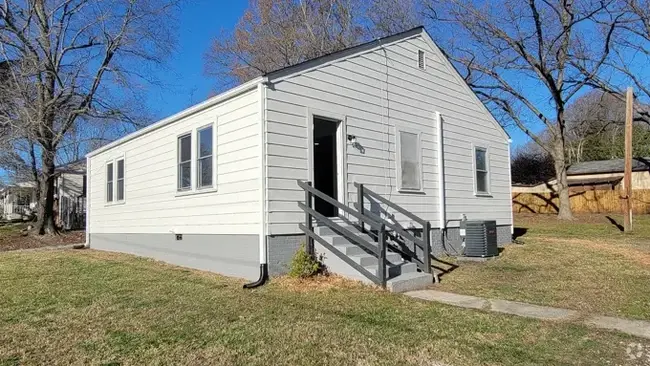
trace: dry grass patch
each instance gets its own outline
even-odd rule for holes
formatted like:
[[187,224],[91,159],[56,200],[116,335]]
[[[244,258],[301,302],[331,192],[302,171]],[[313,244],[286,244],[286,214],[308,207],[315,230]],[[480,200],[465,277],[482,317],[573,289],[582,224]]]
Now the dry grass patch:
[[528,217],[518,217],[516,221],[518,225],[527,227],[528,231],[523,238],[524,245],[509,245],[497,260],[480,264],[462,263],[458,269],[443,277],[440,289],[459,293],[506,299],[581,310],[591,313],[650,320],[650,245],[644,241],[650,239],[639,237],[650,227],[650,220],[646,217],[636,218],[637,232],[633,235],[625,235],[600,222],[604,218],[591,216],[575,223],[565,223],[543,216],[535,221]]
[[627,343],[640,341],[630,337],[573,324],[544,322],[463,309],[415,300],[333,277],[309,282],[280,279],[253,291],[242,290],[242,281],[203,272],[183,269],[131,256],[93,251],[66,250],[0,254],[0,365],[29,364],[130,364],[313,365],[459,365],[582,364],[625,363]]

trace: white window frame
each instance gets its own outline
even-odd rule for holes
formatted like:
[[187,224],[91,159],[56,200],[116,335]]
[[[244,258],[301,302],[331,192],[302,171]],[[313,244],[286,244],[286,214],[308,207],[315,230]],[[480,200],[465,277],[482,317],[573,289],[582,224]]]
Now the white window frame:
[[[216,153],[215,155],[216,147],[216,133],[215,135],[216,124],[212,123],[200,127],[196,129],[196,142],[195,146],[196,152],[194,173],[196,178],[196,190],[214,189],[215,185],[216,175]],[[210,157],[212,166],[212,177],[210,185],[200,186],[200,166],[199,162],[202,158],[200,155],[200,143],[199,145],[200,132],[208,128],[212,128],[212,148]]]
[[[108,174],[107,173],[108,166],[112,164],[112,172],[113,176],[112,185],[112,201],[108,201],[108,175],[105,176],[105,205],[107,206],[120,205],[126,203],[126,160],[124,154],[120,154],[110,159],[106,160],[104,167],[104,174]],[[120,201],[117,196],[118,188],[117,190],[118,182],[118,170],[117,165],[118,161],[123,161],[124,167],[124,175],[122,179],[123,183],[123,197]]]
[[[395,166],[396,164],[396,181],[399,192],[406,193],[424,193],[423,175],[422,152],[422,131],[402,126],[396,126],[395,129],[396,159]],[[419,164],[419,189],[407,188],[402,187],[401,147],[401,140],[400,135],[403,132],[417,135],[417,141],[418,145],[417,150],[417,157]]]
[[[176,150],[176,162],[175,166],[176,172],[176,181],[175,183],[177,192],[191,192],[194,188],[193,168],[194,162],[193,163],[194,158],[193,147],[193,135],[192,131],[188,131],[178,135],[175,140]],[[181,187],[181,172],[180,168],[182,163],[183,164],[190,162],[190,183],[189,187]],[[185,138],[189,137],[190,143],[190,156],[189,160],[181,161],[181,139]]]
[[[416,59],[416,67],[421,70],[426,70],[427,68],[427,55],[424,49],[418,49]],[[420,67],[420,66],[420,54],[422,54],[422,60],[423,58],[422,67]]]
[[[218,188],[217,174],[218,160],[218,145],[217,141],[218,135],[217,131],[218,127],[218,120],[215,120],[214,122],[202,125],[177,135],[175,140],[176,148],[176,161],[175,168],[176,172],[175,176],[176,194],[177,197],[203,193],[217,192]],[[199,180],[198,177],[199,171],[198,132],[208,127],[212,127],[212,185],[202,187],[198,187]],[[190,135],[191,160],[190,188],[182,189],[179,188],[180,171],[180,153],[179,144],[180,138]]]
[[[116,185],[115,183],[115,195],[114,193],[115,202],[119,203],[126,201],[126,178],[125,180],[126,172],[126,162],[124,157],[119,158],[115,159],[114,167],[115,171],[114,173]],[[118,165],[121,160],[123,167],[123,175],[121,179],[122,183],[122,195],[123,193],[122,199],[119,199],[118,192],[119,192],[118,188],[120,179],[118,172],[119,172]]]
[[[490,155],[489,146],[472,144],[472,162],[473,188],[475,196],[484,197],[491,197],[491,178],[490,159]],[[477,150],[481,150],[485,152],[486,172],[486,179],[487,191],[483,192],[478,190],[478,172],[476,162],[476,156]]]
[[[115,166],[113,160],[110,160],[105,163],[104,169],[105,179],[105,190],[104,188],[105,196],[105,204],[113,204],[115,201]],[[110,170],[112,177],[110,181],[108,176],[109,168],[110,164]],[[109,183],[111,183],[110,190],[109,187]],[[109,198],[109,191],[110,193],[110,201]]]

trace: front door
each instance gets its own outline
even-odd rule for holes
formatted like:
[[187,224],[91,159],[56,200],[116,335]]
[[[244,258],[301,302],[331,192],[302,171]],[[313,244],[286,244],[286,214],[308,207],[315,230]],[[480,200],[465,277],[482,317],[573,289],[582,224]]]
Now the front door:
[[[338,177],[337,132],[341,122],[314,117],[313,124],[313,173],[314,179],[313,183],[315,188],[331,197],[335,200],[338,200]],[[338,216],[338,208],[331,204],[317,197],[315,199],[315,207],[316,211],[328,217],[334,217]]]

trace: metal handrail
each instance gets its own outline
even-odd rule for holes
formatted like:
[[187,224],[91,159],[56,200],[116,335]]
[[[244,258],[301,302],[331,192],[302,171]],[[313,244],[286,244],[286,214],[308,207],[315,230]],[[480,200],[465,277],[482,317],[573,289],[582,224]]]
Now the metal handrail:
[[[341,203],[313,187],[310,182],[298,180],[298,186],[305,191],[305,203],[298,202],[299,208],[305,212],[305,224],[300,224],[299,227],[307,236],[307,242],[308,251],[311,255],[315,255],[314,245],[314,241],[317,241],[335,255],[367,277],[375,283],[385,288],[387,280],[387,274],[386,267],[387,263],[386,254],[386,225],[376,221],[372,218],[357,211]],[[343,236],[350,242],[360,247],[374,256],[378,259],[378,267],[376,276],[371,273],[335,248],[334,246],[315,233],[313,226],[313,218],[324,224],[338,234]],[[313,195],[319,198],[356,218],[363,223],[378,231],[378,242],[376,246],[368,242],[361,237],[318,212],[313,207]]]
[[354,185],[358,191],[372,198],[376,199],[382,203],[387,205],[418,223],[423,226],[425,226],[427,221],[419,217],[411,212],[381,196],[378,193],[374,192],[367,188],[362,184],[355,182]]
[[[370,217],[374,220],[380,222],[416,245],[420,247],[423,251],[423,260],[415,257],[417,254],[415,250],[412,257],[418,267],[423,271],[427,273],[431,273],[431,240],[430,236],[431,230],[431,226],[429,222],[421,218],[400,206],[390,201],[369,189],[365,188],[363,184],[355,182],[354,184],[357,189],[357,202],[355,206],[364,217]],[[378,200],[380,202],[401,213],[422,226],[423,238],[418,238],[404,230],[400,225],[391,222],[372,212],[365,209],[364,202],[366,196],[369,198]],[[362,230],[365,230],[364,222],[360,220],[359,224]]]

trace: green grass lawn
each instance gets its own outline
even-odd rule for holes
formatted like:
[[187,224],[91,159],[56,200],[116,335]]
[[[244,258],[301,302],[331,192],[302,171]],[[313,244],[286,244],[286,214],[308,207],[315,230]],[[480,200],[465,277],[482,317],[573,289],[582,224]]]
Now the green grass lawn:
[[455,365],[595,364],[623,364],[626,360],[626,349],[630,343],[650,343],[614,332],[606,332],[571,323],[544,322],[424,302],[358,285],[332,280],[321,283],[297,283],[280,279],[253,291],[240,289],[243,282],[209,273],[189,270],[131,256],[88,250],[58,250],[0,254],[0,365],[37,364],[111,364],[330,365],[435,365],[439,363]]
[[[460,267],[444,276],[439,289],[461,293],[577,309],[592,313],[650,320],[650,216],[639,216],[635,218],[635,233],[625,235],[603,215],[580,216],[576,222],[559,222],[552,216],[527,216],[516,217],[515,223],[518,228],[525,228],[526,232],[520,239],[525,244],[507,246],[496,261],[478,264],[462,263]],[[623,222],[621,216],[612,216],[617,223]]]

